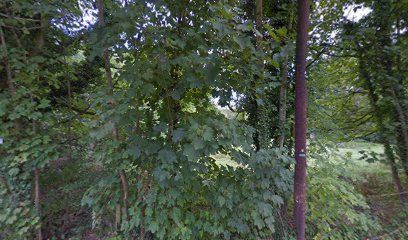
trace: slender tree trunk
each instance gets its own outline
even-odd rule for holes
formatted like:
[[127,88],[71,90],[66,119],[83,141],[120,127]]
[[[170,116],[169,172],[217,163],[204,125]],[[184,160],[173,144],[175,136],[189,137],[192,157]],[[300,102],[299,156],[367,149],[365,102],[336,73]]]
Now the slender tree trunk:
[[[34,171],[35,185],[35,206],[37,213],[38,216],[40,220],[39,221],[40,226],[37,233],[38,237],[39,240],[43,240],[42,225],[42,220],[41,197],[40,174],[40,170],[37,166]],[[38,35],[37,38],[36,46],[31,56],[35,56],[40,55],[43,50],[43,48],[45,44],[45,29],[47,25],[47,20],[44,15],[40,15],[40,30]],[[33,129],[33,132],[36,136],[37,132],[37,124],[33,119],[32,125]],[[32,94],[30,93],[31,102],[34,104],[34,98]],[[37,76],[37,81],[40,82],[40,76]]]
[[[398,131],[396,128],[396,134],[400,140],[403,140],[400,142],[404,142],[404,144],[397,144],[399,149],[398,154],[400,157],[403,167],[406,176],[408,177],[408,153],[407,142],[408,144],[407,135],[407,129],[405,125],[406,130],[404,134],[404,132]],[[401,34],[401,9],[400,6],[397,10],[396,29],[397,34],[396,39],[397,42],[394,44],[398,45],[401,44],[401,38],[400,40]],[[401,74],[402,70],[401,69],[401,52],[398,52],[397,55],[396,63],[398,78],[398,82],[402,87],[404,84],[404,78]],[[407,97],[406,93],[402,92],[399,95],[406,99]],[[406,105],[402,101],[402,109],[406,109]],[[397,5],[399,5],[401,1],[397,0]]]
[[[286,130],[285,126],[286,126],[287,103],[288,73],[289,55],[285,55],[283,59],[280,67],[281,79],[279,97],[279,110],[278,117],[279,121],[278,125],[279,133],[278,140],[278,144],[279,148],[283,148],[285,140],[285,136]],[[290,9],[289,15],[289,19],[287,29],[288,35],[291,31],[292,27],[292,19],[293,19],[292,15],[292,10]],[[287,44],[284,40],[283,45]]]
[[401,159],[405,173],[408,177],[408,159],[406,159],[408,156],[408,129],[407,122],[404,111],[399,99],[396,94],[393,86],[391,86],[389,91],[392,97],[394,106],[397,114],[398,120],[400,124],[400,129],[401,135],[403,139],[405,152],[405,159],[403,156]]
[[[23,48],[23,47],[20,40],[15,28],[13,26],[10,30],[12,31],[14,38],[19,48],[20,47],[22,50]],[[13,18],[14,18],[14,16],[11,10],[9,9],[11,8],[7,8],[5,9],[7,14]]]
[[294,217],[296,226],[297,238],[299,240],[305,240],[306,238],[305,232],[306,228],[306,158],[306,144],[307,122],[307,97],[306,74],[307,39],[309,22],[309,4],[308,0],[298,0],[298,19],[296,45],[296,56],[295,77],[296,81],[295,92],[295,159],[294,192]]
[[115,214],[115,218],[114,229],[115,233],[119,233],[118,232],[120,228],[120,225],[122,213],[122,209],[120,204],[116,204]]
[[405,191],[401,183],[397,168],[393,151],[387,138],[387,131],[384,125],[383,120],[383,115],[381,111],[378,106],[378,102],[379,98],[376,93],[370,76],[366,70],[361,54],[360,53],[359,68],[361,77],[365,80],[369,95],[371,108],[373,109],[375,119],[379,128],[381,141],[384,146],[384,153],[387,159],[391,169],[392,178],[394,183],[401,202],[404,203],[405,199]]
[[[256,150],[266,147],[267,143],[267,132],[264,130],[267,130],[264,125],[264,121],[266,113],[266,106],[258,104],[256,100],[256,96],[254,93],[252,97],[253,101],[255,120],[254,124],[256,131],[256,143],[255,141]],[[255,0],[255,23],[257,31],[261,34],[256,34],[256,48],[259,52],[262,50],[262,42],[263,38],[262,34],[263,30],[263,0]],[[258,63],[261,67],[262,75],[264,70],[264,65],[261,58]],[[261,76],[257,75],[256,74],[255,79],[262,80]]]
[[11,195],[12,194],[7,180],[4,176],[0,176],[0,182],[3,187],[6,191],[7,196],[8,195]]
[[[403,89],[403,86],[399,80],[399,72],[394,71],[394,66],[396,66],[398,71],[399,64],[398,53],[395,61],[394,56],[391,52],[392,50],[388,49],[398,44],[399,39],[399,14],[398,3],[396,4],[397,8],[392,10],[392,1],[382,0],[374,1],[373,9],[374,11],[374,19],[377,26],[376,34],[375,36],[378,44],[381,46],[374,49],[376,54],[376,68],[380,70],[380,77],[383,78],[377,81],[383,88],[384,94],[391,98],[390,102],[393,106],[397,117],[395,122],[399,123],[399,130],[401,133],[402,143],[398,143],[400,147],[404,146],[405,150],[405,154],[401,155],[401,160],[406,174],[408,174],[408,133],[407,118],[404,104],[405,94],[399,89]],[[397,14],[397,21],[396,25],[397,31],[397,38],[392,37],[394,30],[388,18],[383,17],[390,13]]]
[[[284,147],[286,131],[286,126],[287,104],[287,100],[288,78],[288,72],[289,56],[290,55],[286,54],[281,62],[280,71],[281,82],[280,83],[279,100],[278,125],[279,133],[277,141],[279,149]],[[280,214],[283,216],[287,216],[288,206],[288,202],[289,200],[286,196],[282,205],[280,209]],[[288,38],[290,37],[290,33],[292,28],[293,12],[291,7],[289,7],[289,18],[287,28]],[[283,48],[288,43],[285,39],[282,43]],[[290,163],[285,167],[290,170]],[[284,236],[287,236],[286,232],[283,232]]]
[[397,192],[398,194],[399,192],[399,197],[402,204],[404,204],[406,200],[405,192],[400,180],[397,167],[396,164],[393,151],[388,141],[385,141],[384,147],[384,151],[387,158],[390,164],[391,171],[393,179]]
[[140,231],[140,235],[139,239],[142,240],[146,239],[145,238],[146,233],[145,228],[145,208],[143,208],[141,214],[141,218]]
[[[278,127],[279,131],[278,142],[278,147],[283,149],[284,145],[285,137],[285,133],[287,106],[286,97],[287,93],[288,65],[288,56],[285,56],[282,62],[280,67],[281,75],[281,83],[279,97],[279,111],[278,115],[279,119],[279,123]],[[280,208],[280,214],[284,216],[287,216],[288,205],[289,197],[284,196],[284,201],[281,207]],[[290,164],[287,164],[286,168],[290,170]],[[286,233],[283,233],[284,235],[286,237]]]
[[[255,7],[256,7],[255,16],[256,29],[262,34],[263,16],[263,0],[256,0]],[[259,49],[262,39],[262,35],[257,35],[256,39],[257,41],[257,46]]]
[[[381,85],[385,96],[386,94],[391,100],[390,102],[393,108],[395,114],[395,118],[394,122],[398,123],[399,127],[395,130],[400,133],[398,134],[402,141],[398,143],[400,149],[399,154],[400,152],[400,159],[402,163],[405,172],[408,177],[408,130],[406,114],[404,108],[402,99],[403,99],[404,94],[399,91],[395,85],[401,84],[395,80],[395,82],[387,79],[385,83]],[[385,63],[384,72],[385,72],[384,77],[393,76],[394,74],[392,67],[392,62],[390,56],[386,55],[384,58],[386,59]],[[388,41],[383,45],[385,46],[389,45]]]
[[[105,71],[105,75],[108,87],[108,95],[113,95],[114,88],[112,74],[110,64],[110,59],[108,47],[104,47],[103,52],[103,58]],[[125,217],[128,222],[129,220],[129,214],[128,193],[129,195],[128,181],[124,170],[120,170],[119,175],[121,182],[121,186],[123,194],[123,201]],[[98,16],[98,24],[100,28],[105,28],[105,15],[104,17],[105,12],[103,0],[97,0]],[[119,133],[116,124],[114,124],[113,131],[114,136],[115,140],[119,141],[120,139]]]
[[71,99],[72,97],[70,76],[68,76],[67,81],[67,93],[68,115],[68,121],[67,125],[68,131],[67,137],[68,143],[68,159],[71,163],[72,159],[72,147],[71,136],[72,118],[72,112]]
[[38,240],[42,240],[43,239],[41,223],[42,212],[41,211],[41,202],[40,181],[40,171],[37,167],[34,171],[34,187],[35,185],[34,192],[34,199],[35,207],[37,214],[37,215],[40,219],[40,226],[37,232],[37,236]]
[[403,167],[404,172],[407,177],[408,177],[408,170],[407,166],[406,161],[408,158],[406,154],[406,151],[403,137],[401,131],[397,128],[395,128],[394,131],[394,135],[396,136],[396,140],[397,154],[400,160]]
[[[13,80],[12,72],[11,67],[9,63],[7,47],[3,30],[3,26],[0,26],[0,39],[2,48],[5,53],[4,58],[5,70],[6,68],[7,83],[11,94],[14,98],[17,94],[17,90]],[[40,189],[40,170],[37,168],[35,168],[34,173],[34,202],[36,211],[39,218],[39,222],[40,224],[39,228],[37,232],[37,236],[38,240],[42,240],[43,238],[41,226],[41,218],[42,212],[41,214]],[[18,135],[20,134],[21,128],[21,123],[18,119],[15,123]],[[36,132],[35,123],[33,123],[33,129],[34,133]]]
[[287,104],[286,100],[287,92],[288,69],[288,56],[285,56],[281,64],[280,70],[281,72],[281,81],[279,99],[279,114],[278,112],[279,120],[279,131],[278,144],[279,148],[283,148],[285,139],[285,128],[286,122]]
[[127,221],[130,221],[129,208],[128,210],[129,206],[128,197],[129,191],[128,182],[126,174],[124,170],[121,170],[119,173],[121,181],[122,188],[123,194],[123,201],[124,211],[125,217]]
[[3,26],[1,24],[0,26],[0,39],[2,48],[5,53],[3,59],[5,67],[7,80],[7,83],[10,90],[11,95],[14,96],[16,95],[16,89],[15,85],[13,81],[11,66],[10,66],[8,54],[7,47],[3,30]]
[[[7,84],[10,91],[10,93],[12,97],[16,97],[17,93],[17,89],[13,79],[12,69],[11,68],[9,60],[7,46],[3,30],[3,26],[1,24],[0,27],[0,39],[1,47],[3,48],[4,54],[3,60],[4,62],[6,72]],[[22,125],[20,119],[15,120],[15,125],[17,136],[21,133]]]
[[[42,229],[42,224],[41,217],[42,219],[41,199],[41,195],[40,176],[40,170],[37,166],[34,170],[34,203],[37,214],[39,218],[39,222],[40,224],[39,228],[37,232],[37,238],[40,240],[44,239],[43,238]],[[34,120],[32,123],[32,130],[34,135],[38,134],[37,133],[37,128],[36,123]],[[34,99],[32,94],[30,94],[31,101],[34,105]]]

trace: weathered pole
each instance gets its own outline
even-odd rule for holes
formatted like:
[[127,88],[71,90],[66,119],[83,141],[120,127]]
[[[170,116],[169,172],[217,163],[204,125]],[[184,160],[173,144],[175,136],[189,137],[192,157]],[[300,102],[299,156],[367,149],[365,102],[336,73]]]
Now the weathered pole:
[[309,4],[308,0],[298,0],[298,17],[297,26],[296,49],[295,82],[296,80],[295,91],[295,159],[294,192],[294,216],[298,240],[305,240],[306,218],[306,143],[307,121],[307,97],[306,74],[307,41],[309,21]]

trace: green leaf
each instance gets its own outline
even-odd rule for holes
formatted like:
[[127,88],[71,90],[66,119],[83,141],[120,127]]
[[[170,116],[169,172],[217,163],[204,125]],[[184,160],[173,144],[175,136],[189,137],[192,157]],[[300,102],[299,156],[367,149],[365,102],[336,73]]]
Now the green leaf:
[[158,223],[154,221],[153,221],[149,222],[149,223],[147,227],[147,229],[153,233],[156,233],[158,231],[159,227]]
[[181,141],[184,137],[185,133],[184,129],[180,128],[178,130],[177,128],[174,132],[173,130],[172,138],[173,142],[176,142],[174,143]]

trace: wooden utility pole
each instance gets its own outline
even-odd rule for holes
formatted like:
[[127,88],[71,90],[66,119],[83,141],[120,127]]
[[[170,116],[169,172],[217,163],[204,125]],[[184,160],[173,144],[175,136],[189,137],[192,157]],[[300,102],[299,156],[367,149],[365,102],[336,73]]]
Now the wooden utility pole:
[[295,160],[294,193],[294,217],[296,226],[297,238],[299,240],[305,240],[306,216],[306,145],[307,119],[307,97],[306,74],[307,41],[309,21],[309,4],[308,0],[298,0],[298,17],[297,26],[296,49],[296,54],[295,77],[296,82],[295,89]]

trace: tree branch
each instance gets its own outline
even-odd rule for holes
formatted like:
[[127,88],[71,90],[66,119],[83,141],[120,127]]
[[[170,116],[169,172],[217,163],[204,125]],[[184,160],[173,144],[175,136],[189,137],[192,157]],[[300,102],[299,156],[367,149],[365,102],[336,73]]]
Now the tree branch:
[[40,22],[41,20],[30,18],[17,17],[2,13],[0,13],[0,16],[4,17],[18,20],[23,21],[27,21]]

